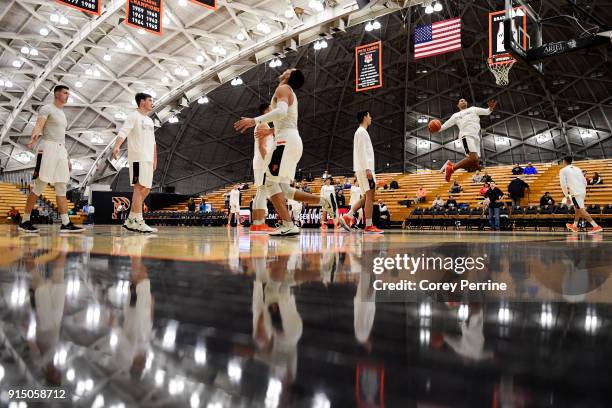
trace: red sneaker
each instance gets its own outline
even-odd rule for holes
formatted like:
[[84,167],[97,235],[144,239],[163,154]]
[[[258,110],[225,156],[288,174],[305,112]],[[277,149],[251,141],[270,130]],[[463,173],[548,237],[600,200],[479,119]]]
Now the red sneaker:
[[577,227],[570,223],[567,223],[566,225],[567,229],[575,233],[578,233],[579,231]]
[[328,227],[327,224],[322,224],[320,228],[323,231],[327,231]]
[[598,226],[592,228],[588,233],[589,234],[594,234],[598,233],[603,232],[603,228],[602,227],[598,225]]
[[453,168],[453,164],[449,161],[446,167],[445,172],[445,178],[446,182],[449,182],[451,179],[451,177],[454,172]]
[[265,224],[255,225],[251,225],[249,229],[249,233],[264,234],[274,230],[274,229],[268,226],[264,223]]
[[348,215],[348,214],[344,214],[346,215],[341,216],[339,222],[340,220],[340,225],[346,230],[350,232],[351,228],[354,224],[354,217]]
[[380,234],[384,233],[384,231],[379,229],[372,225],[365,228],[364,231],[365,234]]

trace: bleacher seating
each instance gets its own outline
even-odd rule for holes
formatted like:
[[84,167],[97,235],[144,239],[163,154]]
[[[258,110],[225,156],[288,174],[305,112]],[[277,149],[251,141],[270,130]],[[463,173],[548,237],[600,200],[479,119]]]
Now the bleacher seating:
[[[18,210],[22,216],[23,214],[27,197],[27,193],[25,193],[21,190],[19,185],[8,183],[0,183],[0,218],[4,224],[7,220],[7,213],[13,205]],[[54,187],[47,185],[40,197],[42,200],[47,202],[53,209],[57,209],[57,202]],[[80,216],[73,216],[71,219],[75,222],[80,222],[81,218]],[[67,207],[73,208],[75,204],[69,202]]]

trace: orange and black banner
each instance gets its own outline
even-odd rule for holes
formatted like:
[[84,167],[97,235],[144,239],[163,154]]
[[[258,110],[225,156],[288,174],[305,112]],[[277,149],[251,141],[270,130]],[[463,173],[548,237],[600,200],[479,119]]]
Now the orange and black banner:
[[87,13],[94,14],[99,16],[101,13],[101,0],[55,0],[62,4]]
[[147,31],[158,35],[162,35],[162,0],[128,0],[126,4],[126,24],[130,26],[143,29]]
[[190,0],[193,2],[203,6],[210,9],[215,10],[217,9],[217,0]]
[[376,42],[356,47],[355,52],[356,89],[356,92],[364,91],[382,87],[383,86],[382,69],[382,42]]

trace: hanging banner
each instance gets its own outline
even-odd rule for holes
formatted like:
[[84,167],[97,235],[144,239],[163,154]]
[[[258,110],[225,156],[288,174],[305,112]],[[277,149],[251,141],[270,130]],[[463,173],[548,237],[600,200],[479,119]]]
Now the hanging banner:
[[[504,25],[506,10],[494,12],[489,13],[489,63],[502,63],[511,62],[515,60],[513,56],[506,49],[511,47],[506,42]],[[525,49],[527,48],[527,17],[522,7],[514,7],[511,14],[512,37],[508,42],[513,42],[519,44]]]
[[99,16],[101,13],[101,0],[55,0],[61,4],[87,13],[94,14]]
[[382,71],[382,44],[379,40],[378,42],[368,44],[356,47],[355,52],[356,76],[356,92],[359,92],[382,87],[383,86]]
[[126,4],[126,24],[136,28],[141,28],[157,35],[162,35],[162,0],[128,0]]
[[217,9],[217,1],[215,0],[190,0],[193,2],[203,6],[210,9],[215,10]]

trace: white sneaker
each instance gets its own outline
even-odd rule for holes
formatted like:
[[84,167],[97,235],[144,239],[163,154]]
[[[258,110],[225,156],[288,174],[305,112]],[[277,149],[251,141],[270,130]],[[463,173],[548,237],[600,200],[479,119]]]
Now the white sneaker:
[[322,196],[323,201],[322,210],[326,211],[333,219],[334,221],[334,225],[337,225],[339,221],[338,213],[337,209],[336,202],[331,192],[329,198],[323,197]]
[[282,225],[281,225],[269,234],[271,236],[292,236],[300,234],[300,228],[299,228],[295,225],[293,225],[289,227]]
[[123,228],[127,229],[128,231],[137,232],[136,227],[136,220],[130,219],[132,218],[127,218],[124,223],[123,226]]

